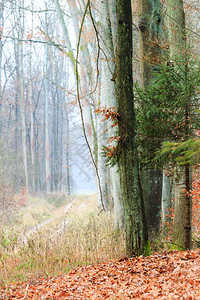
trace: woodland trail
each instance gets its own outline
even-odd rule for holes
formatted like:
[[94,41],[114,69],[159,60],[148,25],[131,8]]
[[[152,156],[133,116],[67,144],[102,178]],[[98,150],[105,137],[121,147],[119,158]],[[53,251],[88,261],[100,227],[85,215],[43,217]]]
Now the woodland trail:
[[27,282],[21,283],[0,289],[0,299],[30,299],[34,300],[43,299],[53,300],[62,299],[71,299],[75,300],[82,299],[94,299],[144,299],[148,300],[157,299],[170,300],[174,299],[195,300],[200,300],[200,250],[180,252],[175,251],[159,253],[148,257],[124,258],[107,262],[93,266],[82,267],[71,271],[67,274],[61,274],[57,277],[43,278],[33,278]]
[[[53,222],[57,219],[62,216],[65,217],[66,215],[74,204],[76,200],[76,198],[75,197],[72,201],[59,209],[56,217],[52,218],[48,218],[42,221],[37,224],[26,229],[27,230],[18,237],[18,241],[15,250],[15,254],[19,249],[19,248],[23,243],[23,245],[27,244],[30,237],[41,230],[42,229],[47,225],[48,225],[52,222]],[[65,229],[67,224],[69,220],[70,219],[66,217],[60,224],[59,227],[55,233],[55,236]]]

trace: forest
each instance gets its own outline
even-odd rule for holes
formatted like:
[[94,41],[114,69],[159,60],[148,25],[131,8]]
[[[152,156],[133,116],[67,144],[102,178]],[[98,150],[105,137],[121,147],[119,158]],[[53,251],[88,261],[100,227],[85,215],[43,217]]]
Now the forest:
[[0,253],[0,299],[200,299],[200,79],[200,0],[0,0]]

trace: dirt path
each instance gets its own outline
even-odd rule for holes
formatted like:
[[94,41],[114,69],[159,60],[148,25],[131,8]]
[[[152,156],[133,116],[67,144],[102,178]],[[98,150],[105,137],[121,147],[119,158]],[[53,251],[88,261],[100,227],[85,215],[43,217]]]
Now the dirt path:
[[69,218],[66,215],[75,203],[76,202],[76,198],[71,202],[69,203],[60,209],[59,208],[59,213],[53,218],[49,218],[44,220],[37,224],[26,229],[23,233],[19,235],[17,244],[14,251],[15,251],[15,254],[18,251],[21,245],[27,245],[29,238],[33,235],[38,232],[42,229],[47,225],[54,222],[59,219],[63,216],[65,219],[61,221],[59,227],[55,232],[54,237],[62,231],[66,229],[67,223],[69,222]]

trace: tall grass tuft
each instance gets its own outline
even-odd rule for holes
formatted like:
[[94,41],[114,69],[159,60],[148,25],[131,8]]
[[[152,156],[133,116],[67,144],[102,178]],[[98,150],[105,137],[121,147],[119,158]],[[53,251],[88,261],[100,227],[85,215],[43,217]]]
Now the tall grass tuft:
[[8,285],[15,282],[24,281],[36,276],[54,276],[63,273],[69,272],[71,269],[91,264],[97,264],[101,262],[120,257],[125,254],[125,244],[123,232],[115,231],[114,224],[113,215],[109,212],[98,214],[98,212],[87,212],[85,211],[81,214],[75,214],[63,219],[58,222],[53,223],[51,222],[42,229],[27,237],[24,242],[19,242],[16,235],[11,233],[6,236],[2,233],[0,237],[0,278],[1,284]]

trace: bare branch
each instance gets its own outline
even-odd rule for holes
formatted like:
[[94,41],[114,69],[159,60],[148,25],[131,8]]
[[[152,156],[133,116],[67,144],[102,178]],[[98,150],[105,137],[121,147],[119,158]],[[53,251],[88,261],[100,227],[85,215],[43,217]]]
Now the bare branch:
[[104,207],[102,191],[101,186],[100,178],[97,166],[88,140],[85,126],[83,114],[83,111],[80,99],[79,85],[79,81],[78,62],[79,56],[80,44],[83,27],[84,22],[88,9],[90,10],[90,0],[88,0],[82,19],[80,28],[79,33],[77,48],[77,53],[75,67],[76,74],[77,88],[77,97],[81,115],[81,119],[82,123],[84,137],[90,153],[93,164],[94,165],[98,181],[99,190],[100,194],[101,202],[103,210],[105,211],[105,207]]

